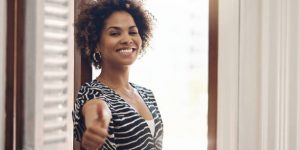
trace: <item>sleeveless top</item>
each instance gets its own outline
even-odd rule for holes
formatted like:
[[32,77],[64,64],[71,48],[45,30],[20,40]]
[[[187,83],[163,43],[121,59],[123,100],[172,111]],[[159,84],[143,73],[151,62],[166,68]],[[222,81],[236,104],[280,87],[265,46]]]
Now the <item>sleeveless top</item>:
[[[95,99],[104,100],[108,106],[112,114],[112,118],[110,121],[108,129],[108,136],[104,144],[100,149],[103,150],[143,150],[141,149],[150,150],[162,150],[163,124],[160,113],[157,106],[154,96],[151,90],[145,88],[132,83],[129,84],[140,93],[139,94],[144,101],[151,113],[154,121],[154,131],[151,130],[146,120],[131,106],[120,96],[114,91],[107,86],[101,83],[96,80],[92,80],[91,82],[87,82],[81,86],[80,90],[76,99],[74,103],[74,109],[72,113],[73,117],[74,129],[74,137],[77,141],[81,142],[81,138],[82,138],[85,127],[84,119],[81,111],[84,104],[89,100]],[[150,133],[153,132],[153,135]]]

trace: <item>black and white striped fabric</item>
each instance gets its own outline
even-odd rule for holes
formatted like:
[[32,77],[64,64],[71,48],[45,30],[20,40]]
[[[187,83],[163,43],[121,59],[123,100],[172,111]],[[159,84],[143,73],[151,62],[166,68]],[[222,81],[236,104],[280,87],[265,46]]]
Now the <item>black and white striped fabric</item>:
[[163,124],[160,113],[157,106],[154,96],[151,90],[145,88],[132,83],[130,83],[132,87],[136,89],[146,104],[153,116],[155,124],[155,131],[153,137],[151,133],[148,125],[142,116],[131,106],[125,101],[114,91],[105,85],[95,80],[90,81],[82,85],[74,104],[73,116],[74,128],[74,138],[80,142],[85,129],[84,120],[81,111],[82,107],[87,100],[95,99],[99,99],[104,100],[107,104],[112,113],[112,118],[110,122],[108,132],[109,134],[105,143],[101,149],[104,150],[162,150]]

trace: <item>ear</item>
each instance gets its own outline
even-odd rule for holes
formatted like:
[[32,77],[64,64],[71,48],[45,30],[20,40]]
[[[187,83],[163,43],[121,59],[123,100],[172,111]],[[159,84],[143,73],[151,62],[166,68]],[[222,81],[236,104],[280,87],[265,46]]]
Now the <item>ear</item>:
[[97,52],[101,53],[102,51],[100,44],[99,42],[96,46],[97,46],[95,50],[95,52]]
[[100,52],[100,48],[99,50],[98,45],[95,49],[95,53],[98,52]]

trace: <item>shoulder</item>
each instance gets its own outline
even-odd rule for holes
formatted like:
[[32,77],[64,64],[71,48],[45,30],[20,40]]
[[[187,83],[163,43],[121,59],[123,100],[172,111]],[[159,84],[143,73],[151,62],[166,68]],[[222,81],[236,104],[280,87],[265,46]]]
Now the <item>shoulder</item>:
[[147,92],[152,93],[152,90],[143,86],[133,83],[130,83],[131,85],[139,91]]
[[103,84],[100,83],[96,80],[90,80],[92,81],[85,82],[85,83],[81,85],[80,90],[88,89],[92,90],[96,90],[99,89],[97,90],[104,88]]
[[99,86],[99,83],[95,80],[90,80],[92,81],[85,82],[85,83],[81,85],[80,89],[90,88],[94,88]]
[[141,93],[147,96],[148,97],[153,98],[154,100],[154,95],[152,90],[143,86],[137,85],[139,84],[131,83],[130,84],[140,92],[138,93]]
[[89,94],[102,93],[101,90],[102,92],[101,88],[102,88],[101,84],[99,84],[96,80],[93,80],[86,82],[83,84],[81,86],[78,92],[78,95],[84,95]]

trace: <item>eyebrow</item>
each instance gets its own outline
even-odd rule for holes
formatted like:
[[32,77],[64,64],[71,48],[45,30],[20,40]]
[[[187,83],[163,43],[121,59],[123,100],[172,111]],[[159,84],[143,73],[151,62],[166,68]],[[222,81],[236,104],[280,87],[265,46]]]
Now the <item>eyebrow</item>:
[[[111,26],[105,29],[106,30],[112,29],[121,30],[121,28],[117,26]],[[136,28],[138,27],[136,26],[130,26],[129,29]]]

